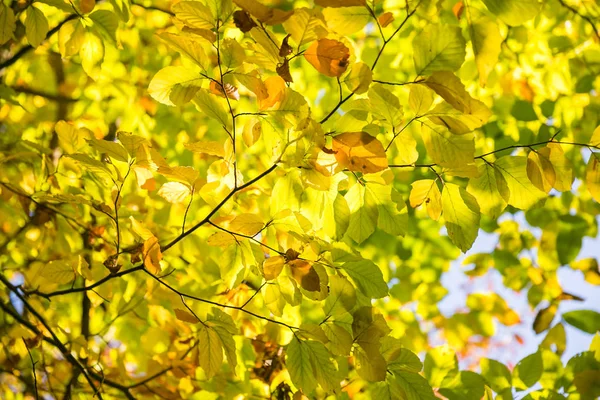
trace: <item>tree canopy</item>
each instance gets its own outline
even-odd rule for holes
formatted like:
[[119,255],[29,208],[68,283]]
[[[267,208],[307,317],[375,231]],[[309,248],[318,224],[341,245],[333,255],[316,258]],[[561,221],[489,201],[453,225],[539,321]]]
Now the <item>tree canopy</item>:
[[[561,314],[559,303],[582,301],[575,287],[562,287],[558,269],[576,269],[590,285],[600,285],[598,259],[579,256],[585,238],[597,238],[600,195],[600,7],[595,0],[303,0],[292,1],[216,0],[3,0],[0,4],[0,324],[0,396],[9,399],[180,399],[436,399],[596,399],[600,392],[600,312],[583,308]],[[539,349],[521,360],[497,360],[492,350],[498,330],[522,327],[522,315],[494,290],[467,292],[465,305],[449,316],[438,305],[450,293],[464,290],[442,280],[455,260],[464,260],[462,273],[474,280],[493,275],[508,289],[525,297],[536,318],[527,328],[539,335]],[[591,334],[585,351],[569,359],[561,358],[568,342],[567,325]],[[491,252],[482,252],[474,243],[483,232],[498,241]],[[472,365],[460,361],[474,356]]]

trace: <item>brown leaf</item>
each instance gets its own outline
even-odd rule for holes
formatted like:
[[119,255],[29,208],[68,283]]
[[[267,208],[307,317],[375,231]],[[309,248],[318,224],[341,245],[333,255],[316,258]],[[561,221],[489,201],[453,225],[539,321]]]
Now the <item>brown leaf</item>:
[[289,60],[285,59],[282,64],[276,67],[276,71],[279,76],[284,79],[284,81],[289,83],[293,82],[293,79],[290,73],[289,66]]
[[289,262],[288,263],[291,269],[291,273],[294,279],[300,284],[302,288],[308,291],[320,291],[320,279],[318,274],[311,264],[308,261],[296,259]]
[[382,171],[388,168],[388,162],[383,145],[375,138],[365,132],[346,132],[333,138],[333,149],[336,153],[335,156],[339,163],[351,171],[366,173],[373,173]]
[[240,96],[236,87],[230,84],[224,84],[224,91],[222,86],[218,83],[214,81],[211,81],[209,87],[210,92],[221,97],[225,97],[225,93],[229,99],[239,100]]
[[300,253],[295,250],[291,248],[289,248],[288,250],[287,248],[285,255],[286,261],[292,261],[297,259],[300,254]]
[[321,39],[317,41],[314,41],[304,54],[305,59],[318,71],[326,76],[335,77],[341,76],[346,70],[348,66],[348,61],[350,54],[349,49],[342,43],[336,40],[326,39]]
[[292,34],[288,34],[283,40],[279,51],[279,55],[280,57],[284,57],[292,53],[293,49],[292,46],[289,45],[288,41]]
[[175,314],[177,318],[178,319],[185,322],[193,324],[199,323],[200,321],[198,318],[188,311],[181,309],[174,309]]
[[257,25],[246,10],[236,10],[233,14],[235,26],[239,29],[245,33],[250,31],[252,28],[257,26]]
[[268,25],[275,25],[280,24],[289,18],[293,13],[293,11],[286,11],[268,7],[255,0],[234,0],[235,4],[246,11],[260,21]]
[[95,0],[81,0],[80,3],[80,9],[82,13],[83,14],[87,14],[91,12],[95,8],[96,2]]
[[384,28],[388,26],[392,21],[393,23],[394,18],[393,14],[390,12],[385,12],[385,13],[381,15],[378,19],[379,24]]

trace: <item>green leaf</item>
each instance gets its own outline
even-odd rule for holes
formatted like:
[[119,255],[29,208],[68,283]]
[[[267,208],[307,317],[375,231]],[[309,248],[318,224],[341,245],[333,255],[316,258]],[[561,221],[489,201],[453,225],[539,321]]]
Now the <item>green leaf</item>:
[[428,154],[434,162],[442,167],[449,168],[456,168],[464,166],[466,164],[473,164],[475,151],[474,138],[472,134],[458,135],[453,135],[446,127],[424,122],[421,133]]
[[466,43],[459,28],[454,26],[431,24],[433,25],[427,25],[413,41],[414,62],[417,75],[429,75],[436,71],[455,71],[459,69],[464,61],[466,52],[465,49]]
[[4,4],[4,2],[0,2],[0,45],[4,44],[9,40],[13,38],[13,34],[15,30],[16,26],[16,21],[14,13],[12,9]]
[[292,381],[297,388],[301,389],[304,393],[309,394],[316,388],[317,382],[310,359],[311,351],[308,346],[307,346],[294,337],[287,348],[286,365]]
[[353,345],[353,339],[351,333],[337,321],[328,322],[321,325],[322,329],[329,340],[327,346],[333,354],[344,357],[345,356],[349,356]]
[[543,360],[541,352],[538,351],[522,359],[515,367],[513,371],[513,386],[519,390],[525,390],[538,382],[542,375],[543,371]]
[[510,193],[506,181],[500,171],[489,164],[485,162],[478,160],[478,176],[469,180],[467,191],[475,197],[480,207],[482,213],[490,217],[495,219],[503,212],[507,205],[507,202],[510,197]]
[[446,183],[442,193],[442,208],[448,235],[454,244],[456,245],[464,252],[470,249],[478,235],[480,216],[479,206],[476,199],[463,188],[451,183]]
[[558,307],[556,304],[552,304],[547,307],[540,310],[536,316],[533,323],[533,327],[534,331],[538,334],[544,331],[549,328],[555,316]]
[[231,123],[231,119],[222,104],[218,100],[217,96],[210,94],[206,89],[200,89],[197,94],[193,101],[196,106],[200,111],[204,112],[207,116],[216,120],[221,123],[222,126],[226,127],[230,127]]
[[198,324],[199,329],[197,335],[199,352],[198,350],[199,362],[208,379],[214,376],[220,370],[223,363],[223,352],[221,340],[217,331],[202,324]]
[[562,316],[565,321],[571,325],[585,332],[592,334],[597,333],[600,329],[600,313],[592,310],[578,310],[574,311],[570,311],[563,314]]
[[449,346],[441,346],[431,349],[426,355],[424,363],[424,374],[432,387],[440,387],[444,380],[454,378],[458,372],[458,360],[454,351],[451,350]]
[[422,376],[420,374],[406,371],[394,371],[394,377],[400,388],[402,393],[400,399],[413,400],[435,400],[436,398],[431,387],[426,379]]
[[72,282],[77,276],[74,269],[75,265],[71,262],[67,260],[55,260],[46,264],[41,270],[40,275],[52,282],[60,284],[66,284]]
[[113,12],[106,10],[96,10],[87,17],[94,22],[94,26],[98,31],[101,35],[114,44],[118,43],[117,42],[116,32],[119,24],[118,18]]
[[350,212],[349,226],[346,232],[348,236],[359,244],[366,240],[375,231],[378,215],[377,205],[374,201],[371,196],[367,196],[366,187],[359,183],[357,183],[349,189],[345,196]]
[[369,101],[372,109],[370,111],[382,117],[393,127],[398,127],[402,122],[403,111],[398,98],[390,91],[382,85],[378,83],[371,86],[368,92]]
[[317,381],[326,392],[330,392],[339,389],[341,379],[329,352],[321,342],[310,340],[302,343],[307,346],[310,355],[310,359],[314,372]]
[[511,115],[516,119],[520,121],[530,122],[531,121],[538,121],[539,118],[534,109],[532,104],[530,102],[522,100],[516,100],[511,110]]
[[541,8],[542,3],[538,0],[483,0],[484,3],[490,11],[507,24],[512,26],[521,25],[538,14]]
[[493,390],[497,393],[499,393],[512,386],[512,378],[511,373],[505,365],[495,360],[487,358],[482,358],[480,362],[481,374]]
[[92,138],[89,142],[91,146],[100,152],[106,154],[112,158],[112,159],[124,162],[128,162],[129,158],[127,151],[120,143],[113,142],[105,140],[99,140]]
[[327,316],[332,316],[342,314],[350,311],[353,309],[356,302],[356,294],[354,286],[344,277],[335,275],[329,277],[329,294],[325,301],[323,310]]
[[377,205],[378,213],[378,219],[377,226],[384,231],[392,235],[404,235],[408,230],[408,215],[406,212],[404,203],[399,204],[404,213],[398,210],[399,205],[392,200],[392,196],[401,197],[391,187],[374,183],[368,183],[366,186],[367,196],[371,196],[373,200]]
[[29,42],[33,47],[38,47],[42,41],[46,38],[49,28],[48,22],[44,13],[40,10],[34,5],[31,5],[31,6],[27,8],[27,15],[25,21],[26,35]]
[[484,396],[485,390],[483,378],[478,374],[471,371],[462,371],[452,378],[446,379],[442,384],[442,388],[438,391],[449,400],[479,400]]
[[546,198],[546,194],[533,185],[526,174],[527,158],[524,156],[505,156],[494,162],[494,167],[498,169],[506,181],[510,194],[508,201],[509,204],[519,209],[526,210],[534,206],[541,200]]
[[355,261],[347,262],[342,265],[342,269],[348,274],[362,293],[371,298],[382,298],[388,295],[388,288],[383,278],[383,275],[379,267],[369,260],[363,260],[361,261]]

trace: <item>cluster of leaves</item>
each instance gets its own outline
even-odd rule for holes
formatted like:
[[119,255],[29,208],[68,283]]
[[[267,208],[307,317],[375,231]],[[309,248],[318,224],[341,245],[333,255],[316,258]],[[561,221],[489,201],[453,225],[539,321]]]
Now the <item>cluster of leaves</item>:
[[[290,398],[461,399],[511,399],[523,391],[528,399],[593,399],[600,395],[600,336],[595,336],[589,349],[563,364],[560,357],[566,346],[565,323],[591,334],[600,331],[600,314],[590,309],[559,313],[561,302],[582,300],[561,287],[557,273],[560,267],[580,270],[589,284],[600,285],[598,259],[578,257],[585,237],[597,237],[600,194],[600,132],[598,7],[594,1],[480,0],[322,0],[263,4],[253,0],[156,1],[16,0],[0,2],[0,134],[0,266],[2,327],[0,381],[8,398],[18,393],[55,398]],[[468,254],[464,262],[474,279],[497,271],[506,287],[524,294],[537,315],[531,329],[545,336],[537,352],[518,362],[512,371],[500,361],[479,357],[476,368],[459,370],[458,358],[491,347],[499,325],[516,326],[522,319],[497,293],[469,293],[464,309],[446,317],[438,305],[450,291],[440,281],[452,261],[471,248],[482,230],[499,239],[492,252]],[[440,334],[446,344],[435,347],[433,334]],[[528,224],[519,225],[510,215],[522,215]]]

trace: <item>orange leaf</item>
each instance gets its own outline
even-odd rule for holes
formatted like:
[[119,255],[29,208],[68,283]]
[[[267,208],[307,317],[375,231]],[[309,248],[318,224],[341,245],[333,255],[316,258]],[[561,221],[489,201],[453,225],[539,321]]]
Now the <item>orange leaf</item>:
[[341,76],[346,70],[348,66],[348,60],[350,55],[349,50],[344,44],[336,40],[326,39],[320,39],[320,40],[313,42],[309,48],[305,51],[304,56],[307,61],[318,71],[326,76],[335,77]]
[[333,150],[336,152],[335,156],[339,163],[347,168],[351,171],[366,173],[373,173],[382,171],[388,168],[388,163],[383,145],[375,138],[364,132],[346,132],[333,138]]
[[265,79],[264,85],[267,89],[268,97],[258,97],[258,104],[260,110],[264,110],[271,107],[276,104],[280,100],[282,95],[285,90],[286,86],[284,79],[278,76],[273,76]]
[[452,10],[457,19],[461,20],[460,19],[464,10],[464,6],[465,8],[463,1],[459,1],[453,6]]
[[385,13],[381,15],[378,19],[379,24],[384,28],[388,26],[392,21],[393,23],[394,18],[393,14],[390,12],[385,12]]
[[320,291],[320,279],[318,274],[311,264],[305,260],[295,259],[288,263],[291,269],[291,273],[293,277],[301,286],[303,288],[308,291]]

